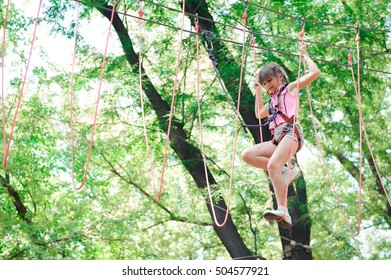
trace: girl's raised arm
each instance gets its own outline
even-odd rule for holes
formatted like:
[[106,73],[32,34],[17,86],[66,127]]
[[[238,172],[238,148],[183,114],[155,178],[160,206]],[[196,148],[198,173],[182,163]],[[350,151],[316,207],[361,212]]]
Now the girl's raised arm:
[[256,93],[255,100],[255,114],[256,118],[260,119],[264,118],[268,116],[268,104],[265,104],[264,106],[262,99],[262,89],[261,85],[257,82],[254,83]]
[[308,66],[308,70],[309,72],[294,82],[290,83],[288,87],[288,91],[292,93],[296,91],[294,90],[298,87],[299,90],[307,86],[320,76],[321,72],[317,66],[308,54],[306,46],[304,43],[301,43],[299,49],[302,56]]

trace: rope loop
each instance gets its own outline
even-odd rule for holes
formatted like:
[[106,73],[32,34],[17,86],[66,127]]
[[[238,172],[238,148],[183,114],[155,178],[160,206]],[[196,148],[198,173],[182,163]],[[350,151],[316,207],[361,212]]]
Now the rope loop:
[[[7,1],[7,2],[5,15],[3,29],[2,51],[2,56],[1,60],[2,64],[1,69],[2,75],[2,121],[3,141],[3,150],[6,151],[7,147],[6,127],[5,108],[5,101],[4,76],[5,58],[4,60],[5,54],[5,45],[6,35],[8,16],[9,12],[10,0]],[[3,157],[3,161],[5,164],[6,160],[6,153],[4,153]]]
[[144,14],[142,10],[142,7],[140,2],[139,7],[138,13],[140,19],[141,18],[142,18]]
[[244,26],[246,24],[247,14],[247,8],[245,8],[242,16],[242,22]]
[[[39,17],[42,6],[42,0],[40,0],[34,25],[34,29],[29,53],[27,62],[23,79],[20,89],[18,100],[15,111],[11,130],[9,138],[4,152],[3,165],[3,169],[6,170],[7,168],[7,164],[9,152],[17,120],[17,118],[21,103],[26,82],[32,55],[36,34],[37,28],[39,24]],[[3,125],[5,131],[5,120],[3,120]],[[4,109],[4,100],[3,102],[2,109]],[[7,9],[8,10],[9,3],[8,2]],[[5,28],[4,31],[5,33]]]
[[300,31],[299,35],[302,41],[304,38],[305,33],[304,24],[302,27],[301,33]]
[[166,141],[165,145],[164,156],[161,175],[159,191],[156,195],[157,200],[160,204],[163,187],[165,173],[165,169],[167,160],[170,140],[171,128],[173,120],[174,113],[175,107],[175,99],[177,91],[178,84],[179,68],[181,59],[182,45],[183,35],[184,31],[185,11],[185,0],[182,3],[182,16],[181,20],[180,39],[178,46],[177,57],[175,71],[175,76],[171,101],[170,111],[167,130]]
[[194,19],[195,23],[195,27],[193,28],[195,28],[195,32],[198,33],[199,29],[199,17],[197,12],[195,15],[195,21]]
[[[91,163],[91,157],[93,144],[95,133],[96,125],[98,116],[100,97],[101,99],[101,91],[103,80],[103,76],[105,71],[105,67],[107,55],[109,44],[110,35],[113,25],[115,11],[117,4],[117,0],[115,0],[111,11],[110,24],[108,30],[105,47],[102,61],[101,65],[99,81],[95,109],[93,121],[87,158],[84,168],[84,173],[82,181],[80,186],[76,187],[74,183],[74,171],[72,170],[72,183],[76,190],[81,190],[85,184],[87,177],[90,161]],[[71,99],[73,94],[73,88],[71,91]],[[75,33],[77,29],[77,23],[75,27]],[[72,129],[72,117],[71,119],[71,131]],[[75,45],[76,43],[76,32],[75,34]],[[72,139],[72,150],[73,148],[73,137]],[[72,168],[73,170],[73,157],[72,159]],[[71,109],[73,105],[71,101],[70,107],[71,105]],[[73,66],[75,62],[73,59]],[[73,149],[72,151],[72,158],[73,156]],[[78,14],[78,11],[75,12]],[[70,134],[73,135],[73,132]]]
[[256,43],[255,40],[254,36],[252,36],[250,42],[253,47],[254,47]]

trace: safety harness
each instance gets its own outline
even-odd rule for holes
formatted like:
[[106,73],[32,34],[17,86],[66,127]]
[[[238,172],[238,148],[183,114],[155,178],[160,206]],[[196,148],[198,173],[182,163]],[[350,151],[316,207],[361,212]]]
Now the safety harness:
[[[281,88],[277,96],[277,105],[273,107],[272,104],[272,100],[269,101],[269,117],[266,123],[258,124],[248,124],[244,123],[238,113],[228,95],[227,91],[224,86],[218,70],[217,65],[216,59],[213,53],[213,43],[214,35],[211,31],[203,30],[202,34],[205,40],[206,47],[217,77],[223,91],[228,101],[233,112],[234,112],[246,134],[248,134],[247,127],[263,127],[267,125],[272,121],[276,123],[275,119],[278,114],[283,118],[287,125],[293,126],[294,117],[290,118],[286,116],[283,112],[278,109],[280,102],[280,96],[283,91],[287,86],[287,84],[282,87]],[[296,124],[294,130],[294,131],[298,139],[299,150],[301,146],[300,134]],[[277,142],[273,137],[271,141],[276,145],[286,135],[287,131],[284,130]],[[284,107],[285,105],[285,99],[284,101]]]
[[[269,116],[268,120],[264,125],[268,124],[272,121],[274,121],[275,125],[276,128],[277,126],[276,118],[278,114],[282,117],[285,123],[286,124],[283,125],[292,127],[293,125],[295,116],[293,114],[293,116],[289,118],[286,114],[279,109],[282,92],[284,91],[288,84],[285,84],[285,85],[281,87],[277,95],[277,102],[275,106],[273,106],[272,99],[270,99],[269,104]],[[278,139],[275,139],[274,134],[273,132],[273,137],[271,140],[273,144],[278,145],[279,142],[284,138],[287,133],[289,129],[283,129],[283,130]],[[294,132],[297,137],[298,141],[298,151],[300,148],[302,143],[301,142],[301,137],[296,121],[294,128]],[[285,101],[285,96],[284,98],[284,103],[285,111],[287,111]]]

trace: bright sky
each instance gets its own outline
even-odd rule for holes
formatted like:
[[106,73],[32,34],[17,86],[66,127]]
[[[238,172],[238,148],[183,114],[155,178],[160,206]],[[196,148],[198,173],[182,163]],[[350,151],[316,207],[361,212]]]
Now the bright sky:
[[[37,29],[37,34],[33,52],[37,51],[41,48],[47,52],[49,58],[61,67],[66,67],[71,69],[73,56],[74,42],[73,38],[69,39],[59,35],[54,34],[50,34],[50,27],[41,21]],[[102,16],[100,17],[94,17],[90,20],[83,20],[79,19],[78,24],[78,34],[84,38],[83,44],[94,46],[98,51],[104,53],[106,42],[107,34],[110,25],[109,21]],[[34,18],[36,17],[39,5],[39,1],[34,1],[22,0],[20,1],[14,1],[13,4],[17,7],[25,11],[25,15]],[[121,47],[117,44],[110,44],[109,41],[108,54],[120,54],[122,51]],[[76,20],[76,9],[74,9],[65,15],[65,22],[69,21],[69,25]],[[40,64],[40,56],[33,56],[31,67],[33,67]],[[113,41],[113,37],[116,38],[115,32],[111,28],[111,36],[110,40]],[[32,38],[33,30],[33,25],[30,29],[30,38]],[[43,8],[41,8],[40,15],[41,19],[43,15]]]

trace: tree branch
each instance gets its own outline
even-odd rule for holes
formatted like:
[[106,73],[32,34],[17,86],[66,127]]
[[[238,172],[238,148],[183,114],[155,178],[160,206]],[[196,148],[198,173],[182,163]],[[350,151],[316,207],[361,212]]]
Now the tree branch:
[[8,173],[6,173],[5,177],[4,177],[0,175],[0,182],[2,186],[6,189],[7,189],[8,193],[13,199],[13,203],[17,211],[19,216],[26,222],[30,224],[32,223],[31,219],[27,216],[28,211],[26,207],[23,203],[19,195],[15,189],[11,186],[10,182],[10,178]]

